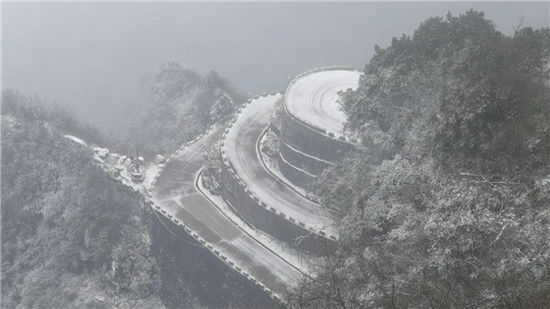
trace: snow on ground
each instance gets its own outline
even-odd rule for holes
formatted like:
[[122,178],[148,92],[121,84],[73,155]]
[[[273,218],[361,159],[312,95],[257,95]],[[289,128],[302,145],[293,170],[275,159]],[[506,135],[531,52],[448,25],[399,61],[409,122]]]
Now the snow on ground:
[[134,171],[135,162],[130,157],[111,152],[106,148],[87,143],[80,138],[70,135],[64,135],[63,137],[68,139],[84,147],[91,149],[93,152],[93,159],[100,167],[112,177],[119,180],[124,184],[138,191],[142,189],[143,185],[140,183],[136,183],[131,180],[131,175]]
[[[294,286],[299,280],[303,273],[311,273],[307,263],[318,264],[314,258],[307,254],[294,249],[285,244],[246,224],[238,215],[231,211],[230,207],[220,196],[207,195],[216,205],[205,200],[207,205],[212,205],[213,210],[206,211],[203,205],[196,205],[198,191],[205,195],[206,190],[195,189],[196,194],[186,189],[181,192],[187,194],[192,204],[186,204],[173,207],[174,192],[170,193],[171,199],[154,201],[156,205],[171,206],[163,209],[164,213],[171,213],[168,217],[174,219],[180,214],[182,205],[199,218],[206,213],[201,223],[194,224],[196,229],[207,224],[209,229],[232,232],[227,239],[212,242],[212,246],[235,261],[235,267],[240,271],[236,265],[241,265],[243,274],[245,270],[250,274],[260,279],[281,297],[283,296],[281,286]],[[221,131],[212,127],[204,134],[184,145],[168,158],[156,157],[152,162],[143,162],[139,160],[140,170],[143,174],[143,181],[134,182],[131,175],[135,173],[136,160],[131,157],[112,152],[108,149],[89,144],[77,138],[68,138],[92,150],[94,161],[106,172],[112,177],[141,194],[149,201],[151,189],[168,163],[174,160],[183,160],[184,163],[196,157],[196,152],[201,149],[200,144],[208,144],[210,139],[204,138]],[[176,176],[180,177],[184,171],[178,170]],[[270,269],[269,273],[264,273],[265,268]],[[227,221],[226,225],[222,225],[223,219]],[[239,230],[240,236],[235,238]],[[222,234],[212,239],[218,239]],[[258,140],[254,138],[253,144]],[[197,140],[202,142],[194,144]],[[197,169],[201,166],[197,163]],[[190,181],[189,185],[194,186]]]
[[303,275],[299,270],[265,245],[245,232],[218,208],[216,204],[200,191],[197,184],[199,173],[206,160],[202,154],[221,136],[224,128],[216,128],[214,133],[205,136],[197,142],[184,149],[167,164],[158,178],[151,193],[151,199],[153,206],[173,221],[183,224],[182,227],[225,263],[248,278],[254,278],[272,292],[282,297],[287,288],[296,285]]
[[268,171],[261,162],[259,154],[256,149],[257,143],[264,129],[269,125],[270,117],[274,109],[274,103],[279,99],[281,95],[270,95],[253,100],[240,114],[227,135],[223,146],[228,158],[238,176],[243,180],[249,190],[270,208],[275,209],[278,213],[282,213],[298,222],[303,222],[308,228],[312,228],[316,231],[323,231],[328,236],[338,237],[336,224],[336,216],[324,207],[309,200],[283,183]]
[[[294,249],[283,243],[248,225],[235,214],[221,197],[211,195],[203,196],[208,190],[200,190],[196,185],[203,183],[197,180],[204,159],[201,154],[222,132],[221,127],[213,126],[202,135],[190,142],[183,145],[174,153],[166,158],[159,156],[148,162],[112,152],[108,149],[91,144],[79,143],[93,151],[93,159],[106,173],[143,196],[149,205],[160,210],[166,216],[179,224],[185,222],[185,229],[223,261],[248,278],[255,278],[260,286],[267,288],[273,298],[282,300],[287,288],[295,286],[301,279],[304,273],[312,273],[307,264],[314,266],[318,264],[315,258],[303,252]],[[171,184],[175,190],[170,189],[163,198],[157,200],[151,192],[157,192],[161,184]],[[132,180],[137,162],[144,180],[136,182]],[[185,177],[191,177],[188,182]]]
[[136,161],[128,156],[115,153],[106,148],[97,146],[93,144],[89,144],[77,137],[70,135],[62,136],[84,147],[91,149],[93,152],[93,159],[99,166],[113,178],[119,180],[125,185],[144,194],[147,189],[151,187],[163,166],[163,162],[154,161],[144,163],[144,159],[142,157],[138,157],[140,169],[139,173],[143,174],[143,181],[138,182],[132,181],[132,176],[135,172]]
[[151,188],[155,181],[158,174],[161,172],[162,168],[162,163],[150,162],[144,170],[144,175],[143,186],[148,190]]
[[338,101],[339,99],[338,92],[350,88],[355,90],[358,86],[360,72],[347,70],[328,70],[310,74],[298,79],[291,85],[287,91],[285,103],[288,111],[300,119],[319,128],[326,129],[328,133],[334,133],[336,137],[343,136],[344,132],[343,126],[346,119],[345,114],[340,109]]
[[191,141],[183,144],[180,148],[167,158],[157,155],[153,161],[146,162],[142,156],[138,157],[140,173],[143,174],[143,180],[138,182],[132,181],[132,174],[135,173],[136,160],[129,156],[118,154],[110,151],[109,149],[90,144],[89,145],[81,139],[70,135],[63,136],[69,139],[93,150],[93,157],[96,162],[101,167],[115,179],[119,180],[125,185],[143,194],[147,195],[150,191],[166,164],[183,153],[190,145],[209,135],[215,131],[218,125],[215,124]]
[[85,142],[81,139],[77,137],[70,135],[64,135],[63,137],[68,139],[72,141],[85,147],[87,147],[87,143]]
[[234,223],[247,233],[270,249],[275,252],[284,259],[304,273],[308,274],[312,274],[312,270],[307,267],[316,264],[314,260],[318,259],[320,262],[322,258],[315,257],[304,252],[291,247],[286,243],[271,236],[262,231],[255,228],[244,221],[241,217],[237,215],[228,203],[221,196],[213,194],[206,188],[202,185],[202,177],[199,173],[199,179],[197,184],[200,191],[216,204],[217,208]]
[[169,162],[177,158],[183,154],[187,149],[190,146],[196,142],[205,138],[206,138],[218,130],[219,124],[214,124],[208,128],[205,132],[199,135],[192,140],[183,144],[173,153],[166,158],[160,154],[156,156],[153,162],[148,163],[144,169],[144,178],[143,185],[145,189],[149,192],[151,191],[160,174]]

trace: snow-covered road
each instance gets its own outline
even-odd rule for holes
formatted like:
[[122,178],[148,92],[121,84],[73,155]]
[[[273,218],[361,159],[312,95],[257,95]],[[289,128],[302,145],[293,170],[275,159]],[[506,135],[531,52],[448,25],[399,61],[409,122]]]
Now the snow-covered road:
[[151,192],[153,202],[193,231],[241,268],[272,291],[280,295],[284,295],[285,287],[296,284],[302,277],[301,273],[294,267],[246,233],[220,212],[195,186],[196,177],[204,163],[203,152],[221,136],[221,129],[214,129],[211,133],[206,135],[200,140],[181,151],[175,159],[169,162],[161,173]]
[[327,130],[327,133],[334,133],[336,137],[342,136],[344,133],[343,126],[346,118],[343,112],[339,109],[338,98],[338,91],[344,91],[349,88],[356,89],[359,81],[360,73],[357,71],[343,70],[329,70],[321,71],[306,75],[298,79],[290,85],[287,91],[285,103],[288,111],[300,119],[316,127]]
[[269,125],[270,117],[274,110],[276,101],[282,98],[280,94],[257,98],[245,107],[228,133],[223,147],[229,161],[238,175],[254,195],[267,204],[268,209],[272,207],[290,217],[302,222],[318,231],[322,231],[329,235],[337,235],[336,227],[334,223],[336,216],[320,205],[309,200],[292,189],[282,181],[266,170],[260,159],[257,149],[257,143],[265,128]]

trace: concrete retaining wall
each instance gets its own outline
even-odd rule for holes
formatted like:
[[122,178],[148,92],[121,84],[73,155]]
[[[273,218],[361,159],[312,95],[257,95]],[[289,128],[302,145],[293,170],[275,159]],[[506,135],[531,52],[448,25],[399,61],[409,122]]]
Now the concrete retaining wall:
[[[317,176],[333,162],[341,158],[346,153],[355,149],[355,141],[347,139],[343,136],[336,137],[333,133],[309,123],[290,113],[286,105],[287,96],[285,92],[284,105],[281,122],[280,143],[279,147],[281,156],[279,162],[279,167],[282,174],[295,184],[304,187],[308,185],[315,178],[310,175]],[[307,75],[322,71],[331,70],[352,70],[351,68],[343,67],[328,67],[326,68],[319,68],[300,74],[291,80],[287,88],[287,92],[294,82]]]
[[239,178],[231,167],[228,161],[224,160],[224,166],[221,178],[223,185],[223,195],[226,200],[243,219],[256,228],[284,241],[297,248],[318,255],[324,255],[326,251],[333,252],[336,248],[336,241],[326,236],[323,236],[320,231],[316,231],[309,227],[304,223],[283,213],[278,212],[254,195]]
[[283,157],[283,153],[279,153],[278,158],[278,163],[280,172],[289,180],[293,183],[301,187],[306,188],[313,182],[315,181],[317,177],[305,171],[294,166]]
[[[164,213],[159,212],[157,216],[151,212],[150,219],[153,244],[152,249],[161,270],[162,284],[161,294],[164,302],[168,308],[192,307],[197,304],[187,304],[183,301],[189,296],[196,296],[203,306],[215,308],[235,307],[250,308],[283,308],[282,299],[246,273],[234,263],[223,256],[197,235],[176,221],[168,219]],[[151,208],[152,212],[157,211]]]
[[[342,157],[345,153],[354,149],[354,145],[344,140],[333,138],[317,129],[302,121],[290,114],[286,110],[282,114],[282,121],[280,139],[281,143],[280,147],[286,144],[299,151],[308,155],[327,161],[333,162]],[[297,161],[295,165],[299,166]]]
[[330,137],[313,128],[307,124],[300,121],[285,111],[282,114],[282,124],[281,128],[279,150],[280,148],[279,167],[282,174],[293,183],[302,187],[307,187],[321,172],[335,161],[342,157],[348,152],[354,150],[355,146],[351,143]]
[[331,162],[317,158],[301,152],[288,145],[285,143],[280,143],[279,148],[280,153],[284,158],[284,159],[290,163],[294,166],[305,171],[310,174],[317,176],[325,169],[333,164]]

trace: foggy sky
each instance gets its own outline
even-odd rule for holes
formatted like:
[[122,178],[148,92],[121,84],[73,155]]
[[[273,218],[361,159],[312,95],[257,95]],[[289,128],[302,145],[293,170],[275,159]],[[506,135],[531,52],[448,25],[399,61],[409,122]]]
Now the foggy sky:
[[321,65],[351,65],[361,69],[374,53],[374,45],[387,46],[392,37],[411,33],[422,21],[431,16],[444,16],[449,10],[454,16],[470,8],[484,11],[487,18],[493,21],[501,32],[510,34],[523,14],[525,26],[549,27],[549,2],[529,3],[371,3],[264,3],[260,4],[236,3],[3,3],[2,8],[2,87],[19,89],[24,95],[35,95],[70,107],[80,118],[109,130],[117,130],[127,117],[130,109],[144,100],[144,84],[155,73],[162,62],[175,61],[202,74],[214,69],[244,92],[260,93],[264,91],[283,90],[289,76]]

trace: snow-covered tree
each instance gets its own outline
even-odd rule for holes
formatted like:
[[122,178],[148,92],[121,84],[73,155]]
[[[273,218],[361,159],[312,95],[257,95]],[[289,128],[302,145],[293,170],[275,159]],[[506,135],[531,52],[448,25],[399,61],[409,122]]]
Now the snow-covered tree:
[[344,93],[342,106],[348,118],[347,127],[362,136],[363,145],[359,151],[323,173],[316,185],[316,192],[326,200],[347,210],[341,225],[341,246],[336,256],[331,258],[315,280],[306,280],[295,292],[293,300],[298,305],[310,307],[436,308],[545,308],[550,306],[550,132],[550,87],[548,65],[550,58],[550,29],[520,29],[512,36],[503,35],[479,12],[471,10],[461,15],[427,19],[411,36],[396,37],[388,48],[376,48],[376,54],[366,67],[357,90]]

